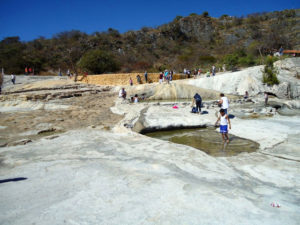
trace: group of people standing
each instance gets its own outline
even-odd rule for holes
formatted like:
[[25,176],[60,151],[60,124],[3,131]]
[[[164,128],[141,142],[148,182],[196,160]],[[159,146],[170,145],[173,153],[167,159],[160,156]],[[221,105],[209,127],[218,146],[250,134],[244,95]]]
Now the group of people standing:
[[197,78],[197,76],[201,76],[203,73],[206,77],[215,76],[217,72],[218,69],[218,72],[222,72],[220,71],[226,72],[226,66],[224,63],[221,69],[221,67],[217,69],[217,68],[214,64],[211,68],[211,69],[206,71],[206,72],[200,68],[199,69],[195,69],[193,70],[193,75],[192,72],[191,71],[185,68],[183,72],[186,76],[187,74],[187,78],[191,78],[192,76],[192,74],[194,78]]
[[26,66],[25,69],[25,75],[32,75],[30,74],[34,75],[34,68],[33,68]]
[[171,71],[165,70],[164,72],[160,72],[159,77],[159,82],[161,85],[164,81],[165,82],[168,84],[172,83],[174,71],[170,70]]
[[[218,102],[218,104],[221,108],[219,112],[221,112],[220,113],[217,120],[215,124],[217,127],[217,123],[220,122],[220,132],[222,136],[223,142],[225,142],[229,143],[228,128],[231,129],[231,124],[230,119],[228,115],[229,101],[227,97],[222,93],[220,95],[220,99]],[[196,93],[193,98],[192,105],[192,112],[201,114],[202,100],[200,94]],[[196,107],[193,106],[196,105]]]
[[[142,84],[142,79],[140,75],[139,74],[136,76],[137,84]],[[148,75],[147,71],[145,71],[144,76],[145,83],[148,83]],[[131,87],[133,85],[133,81],[131,77],[130,76],[129,83]]]

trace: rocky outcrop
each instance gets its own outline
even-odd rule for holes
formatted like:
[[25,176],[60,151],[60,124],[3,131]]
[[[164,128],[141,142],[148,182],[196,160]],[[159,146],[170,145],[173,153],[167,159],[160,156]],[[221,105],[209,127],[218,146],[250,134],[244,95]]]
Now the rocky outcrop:
[[280,85],[269,86],[262,84],[262,76],[263,66],[257,66],[245,69],[240,71],[234,72],[229,72],[218,75],[214,77],[195,79],[186,80],[182,82],[192,86],[223,92],[227,94],[240,95],[244,95],[245,91],[248,91],[250,95],[254,96],[262,93],[265,91],[272,93],[280,98],[290,99],[295,99],[300,97],[300,81],[297,77],[300,72],[300,58],[289,58],[284,60],[276,62],[275,66],[278,70],[278,78],[280,81]]

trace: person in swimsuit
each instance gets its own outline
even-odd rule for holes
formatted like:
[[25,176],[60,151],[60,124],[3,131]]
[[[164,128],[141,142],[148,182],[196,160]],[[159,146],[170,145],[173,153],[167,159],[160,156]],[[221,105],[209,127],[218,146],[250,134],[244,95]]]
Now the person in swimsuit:
[[231,123],[229,118],[227,114],[225,114],[225,110],[223,109],[221,109],[220,112],[220,114],[215,124],[216,126],[219,121],[220,121],[220,132],[222,135],[223,142],[225,142],[225,140],[228,144],[229,143],[228,130],[228,126],[229,124],[229,129],[231,129]]

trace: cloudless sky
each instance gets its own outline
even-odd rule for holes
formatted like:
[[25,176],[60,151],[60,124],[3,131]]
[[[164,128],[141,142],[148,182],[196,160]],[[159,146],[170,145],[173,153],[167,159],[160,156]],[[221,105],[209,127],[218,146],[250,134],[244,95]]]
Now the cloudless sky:
[[32,40],[41,36],[48,38],[59,32],[75,29],[80,30],[89,34],[98,31],[105,31],[109,28],[113,28],[123,32],[130,30],[137,30],[144,26],[154,27],[172,21],[177,15],[186,16],[192,13],[202,14],[203,11],[208,11],[211,17],[218,17],[224,14],[232,16],[240,16],[258,12],[266,12],[300,8],[300,0],[208,0],[204,1],[200,0],[150,0],[146,1],[140,0],[0,0],[0,40],[9,36],[18,36],[24,41]]

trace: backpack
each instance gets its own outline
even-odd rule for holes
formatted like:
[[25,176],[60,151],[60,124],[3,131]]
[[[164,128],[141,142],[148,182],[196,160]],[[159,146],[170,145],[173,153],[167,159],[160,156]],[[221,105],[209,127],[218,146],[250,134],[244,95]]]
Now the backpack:
[[198,111],[199,110],[195,107],[192,108],[192,113],[197,113]]

